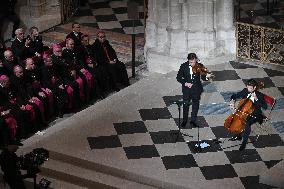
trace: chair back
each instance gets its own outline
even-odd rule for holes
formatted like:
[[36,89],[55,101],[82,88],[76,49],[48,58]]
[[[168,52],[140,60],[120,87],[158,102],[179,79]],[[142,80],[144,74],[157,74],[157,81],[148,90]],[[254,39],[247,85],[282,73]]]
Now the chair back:
[[264,100],[267,104],[268,105],[272,107],[274,106],[276,101],[275,98],[272,97],[265,94],[264,96]]
[[269,111],[266,116],[266,119],[269,119],[271,113],[275,105],[276,101],[276,99],[268,95],[264,94],[264,100],[267,104],[269,107]]

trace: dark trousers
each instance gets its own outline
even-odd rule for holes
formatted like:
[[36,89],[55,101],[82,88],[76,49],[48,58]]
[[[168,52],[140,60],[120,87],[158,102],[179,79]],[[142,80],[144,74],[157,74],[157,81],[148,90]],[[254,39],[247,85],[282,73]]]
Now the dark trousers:
[[5,180],[10,187],[12,189],[26,189],[26,187],[24,183],[22,178],[21,177],[18,177],[14,178],[10,178],[12,179],[5,178]]
[[243,143],[247,143],[249,136],[251,132],[251,125],[252,125],[257,122],[257,119],[253,117],[249,117],[247,121],[246,120],[246,125],[243,135]]
[[109,82],[110,78],[109,75],[108,75],[106,67],[102,66],[98,66],[100,67],[90,68],[92,67],[87,67],[87,69],[94,77],[96,81],[97,79],[97,82],[94,82],[98,84],[98,87],[95,86],[95,90],[97,88],[99,88],[101,92],[106,92],[112,88],[108,85],[110,85],[110,80]]
[[2,147],[6,146],[4,145],[7,144],[10,139],[10,135],[8,126],[7,125],[4,120],[5,119],[1,119],[0,117],[0,146]]
[[[192,106],[191,117],[191,121],[194,122],[196,121],[199,108],[200,102],[200,97],[192,97],[191,95],[187,95],[183,94],[183,100],[184,102],[188,102],[192,101]],[[185,122],[186,124],[188,117],[189,109],[189,105],[188,103],[184,103],[183,108],[183,122]]]
[[119,83],[126,87],[130,85],[129,81],[125,64],[122,62],[118,61],[114,64],[109,64],[107,65],[108,71],[110,75],[112,82],[113,87],[116,88],[116,83]]

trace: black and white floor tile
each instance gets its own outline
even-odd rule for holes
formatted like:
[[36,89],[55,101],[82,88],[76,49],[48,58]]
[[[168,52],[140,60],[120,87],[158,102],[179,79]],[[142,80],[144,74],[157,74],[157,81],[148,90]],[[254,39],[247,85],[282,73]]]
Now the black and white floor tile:
[[253,0],[249,0],[247,1],[240,1],[240,20],[241,22],[252,23],[258,25],[279,29],[284,29],[284,1],[282,0]]
[[110,0],[112,1],[104,0],[89,0],[84,6],[80,7],[74,16],[73,20],[78,22],[84,26],[88,26],[101,29],[108,31],[116,32],[126,34],[132,34],[134,33],[142,37],[144,33],[144,0],[135,0],[138,6],[138,10],[137,15],[138,19],[134,20],[128,18],[127,0]]
[[[267,170],[283,160],[284,138],[284,106],[283,85],[281,81],[283,81],[284,72],[257,67],[234,62],[230,62],[229,70],[213,71],[217,79],[209,83],[204,83],[204,89],[205,93],[202,97],[201,104],[198,119],[199,128],[194,128],[189,124],[184,128],[179,131],[178,124],[179,120],[178,115],[178,107],[177,102],[183,98],[178,92],[174,95],[161,96],[161,102],[165,107],[142,108],[137,110],[141,119],[133,122],[128,122],[112,123],[117,134],[118,135],[91,137],[87,139],[92,150],[101,149],[123,148],[127,160],[136,159],[160,158],[166,171],[175,170],[196,169],[200,170],[204,179],[210,181],[222,179],[232,179],[243,184],[243,188],[273,188],[273,186],[266,185],[259,183],[259,173]],[[240,141],[229,141],[230,134],[224,129],[223,124],[225,118],[230,114],[230,110],[226,102],[229,101],[231,94],[242,89],[249,76],[265,83],[264,93],[276,98],[276,105],[271,114],[270,119],[263,128],[264,130],[260,136],[256,135],[258,129],[262,128],[258,126],[254,127],[245,150],[239,152]],[[209,147],[201,148],[201,151],[197,151],[196,146],[203,143],[209,144]],[[262,77],[252,74],[256,71],[260,73]],[[210,95],[215,97],[211,100]],[[232,88],[232,83],[236,83]]]

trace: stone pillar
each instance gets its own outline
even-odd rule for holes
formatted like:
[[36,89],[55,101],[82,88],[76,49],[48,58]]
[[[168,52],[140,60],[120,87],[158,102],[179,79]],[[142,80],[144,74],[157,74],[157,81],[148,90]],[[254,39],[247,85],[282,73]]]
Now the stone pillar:
[[[46,30],[61,23],[61,17],[60,0],[20,0],[22,1],[18,1],[16,7],[15,11],[19,17],[21,21],[20,27],[27,29],[28,29],[33,26],[34,26],[38,27],[40,31]],[[3,27],[4,39],[9,39],[11,35],[12,29],[12,25],[9,21],[9,23],[5,23],[5,26]]]
[[211,0],[190,0],[189,3],[189,21],[188,28],[189,26],[188,39],[188,47],[190,52],[194,52],[198,54],[199,58],[203,58],[207,56],[209,52],[213,50],[214,48],[214,38],[215,34],[214,27],[214,14],[213,1]]
[[22,6],[20,9],[19,13],[21,17],[22,18],[26,28],[28,28],[32,26],[36,26],[42,31],[50,28],[61,23],[61,17],[60,0],[27,0],[27,2],[26,6]]
[[170,1],[170,7],[169,15],[170,23],[168,28],[167,28],[169,43],[170,56],[171,55],[175,56],[176,55],[181,56],[185,52],[187,48],[186,31],[183,26],[183,19],[184,15],[182,13],[182,9],[184,2],[179,0],[174,0]]
[[235,28],[235,27],[233,23],[234,18],[234,14],[233,0],[216,0],[216,32],[217,30],[216,37],[216,52],[214,53],[221,54],[234,54],[236,50]]
[[157,18],[156,9],[157,9],[156,4],[156,0],[150,0],[152,1],[148,1],[148,16],[146,24],[145,33],[145,49],[151,48],[155,48],[157,46],[157,42],[156,37],[157,31],[156,16]]
[[155,72],[166,73],[173,70],[178,70],[180,63],[186,61],[186,57],[189,52],[195,52],[204,64],[212,64],[221,63],[228,60],[231,60],[235,51],[235,43],[233,19],[233,7],[232,0],[153,0],[149,2],[149,10],[149,14],[153,14],[147,20],[146,33],[145,58],[150,72]]
[[168,51],[168,49],[166,49],[166,44],[168,40],[168,34],[166,29],[167,29],[169,21],[169,0],[156,0],[156,7],[157,7],[155,11],[157,11],[156,24],[157,22],[157,32],[156,34],[157,46],[156,48],[158,52],[161,52]]
[[178,2],[180,1],[178,0],[171,0],[170,2],[169,11],[170,28],[173,29],[181,29],[182,27],[182,4]]
[[187,1],[183,2],[182,7],[182,27],[184,30],[188,30],[188,18],[189,20],[188,16],[189,18],[188,8],[189,10],[188,3],[186,2]]
[[46,14],[47,1],[45,0],[28,0],[28,4],[27,5],[29,8],[29,12],[31,17],[39,17],[45,14]]

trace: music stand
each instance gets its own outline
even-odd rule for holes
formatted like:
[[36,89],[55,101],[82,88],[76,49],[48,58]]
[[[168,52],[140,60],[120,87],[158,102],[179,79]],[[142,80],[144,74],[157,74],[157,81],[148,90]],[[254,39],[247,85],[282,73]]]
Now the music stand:
[[[200,136],[199,133],[200,133],[199,130],[200,126],[198,125],[196,126],[198,127],[197,130],[198,128],[197,133],[198,136],[197,137],[198,141],[197,142],[194,146],[195,152],[197,153],[201,152],[203,148],[211,147],[209,146],[211,145],[206,142],[202,142],[199,137]],[[215,142],[214,139],[213,141]]]
[[177,104],[178,108],[179,117],[178,118],[178,132],[173,134],[177,134],[177,136],[175,142],[177,142],[179,137],[180,137],[180,133],[182,136],[192,137],[194,136],[192,136],[181,132],[180,120],[181,118],[181,106],[185,104],[191,104],[191,102],[181,100],[177,100],[176,102],[175,100],[173,104]]

